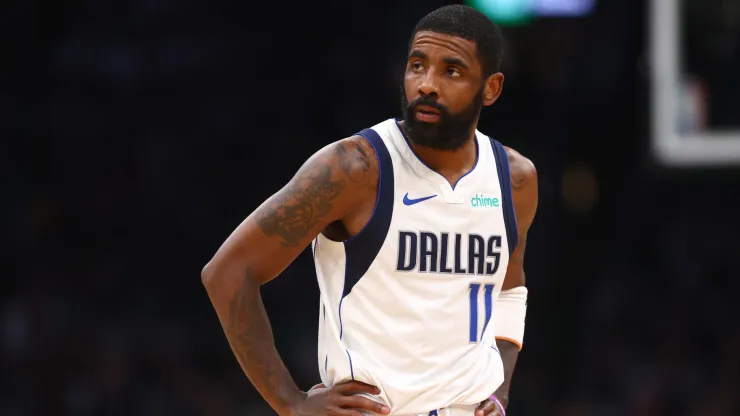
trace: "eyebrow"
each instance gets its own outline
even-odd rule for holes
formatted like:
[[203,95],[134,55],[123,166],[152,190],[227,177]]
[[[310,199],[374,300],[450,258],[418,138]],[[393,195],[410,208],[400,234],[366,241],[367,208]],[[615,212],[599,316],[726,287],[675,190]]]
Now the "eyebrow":
[[444,58],[443,61],[444,62],[449,65],[456,66],[460,67],[464,69],[468,69],[468,65],[464,63],[463,59],[458,58],[454,58],[450,57],[451,58]]
[[413,58],[428,59],[428,55],[425,54],[425,53],[418,50],[413,50],[409,55],[409,59]]
[[[460,58],[452,57],[447,57],[443,59],[444,63],[448,65],[456,66],[460,67],[464,69],[469,69],[468,65]],[[417,50],[413,50],[409,55],[409,59],[414,58],[424,59],[424,60],[428,59],[428,55],[421,51]]]

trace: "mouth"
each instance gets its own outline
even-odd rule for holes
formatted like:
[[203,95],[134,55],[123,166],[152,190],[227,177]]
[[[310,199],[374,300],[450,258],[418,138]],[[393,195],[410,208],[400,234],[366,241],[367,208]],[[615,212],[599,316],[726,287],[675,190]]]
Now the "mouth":
[[414,110],[415,116],[418,121],[429,123],[435,123],[439,121],[441,117],[441,112],[437,109],[429,106],[423,105],[418,105]]
[[441,112],[437,109],[433,107],[425,105],[417,105],[415,109],[416,112],[431,115],[437,115],[437,116],[441,115]]

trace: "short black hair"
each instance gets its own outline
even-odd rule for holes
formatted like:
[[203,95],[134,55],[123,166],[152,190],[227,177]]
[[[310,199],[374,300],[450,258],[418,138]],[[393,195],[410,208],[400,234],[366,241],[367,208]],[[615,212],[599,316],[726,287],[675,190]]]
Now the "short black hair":
[[437,9],[428,14],[419,21],[413,31],[409,44],[410,48],[417,33],[421,31],[428,31],[462,38],[474,42],[477,47],[478,57],[481,62],[483,73],[486,78],[492,74],[500,71],[503,59],[503,37],[500,27],[484,14],[476,9],[462,5],[449,5]]

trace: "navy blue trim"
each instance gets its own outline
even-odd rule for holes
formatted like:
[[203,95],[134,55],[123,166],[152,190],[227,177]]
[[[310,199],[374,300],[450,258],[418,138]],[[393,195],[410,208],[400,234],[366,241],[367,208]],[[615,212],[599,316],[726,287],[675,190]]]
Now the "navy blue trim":
[[[425,167],[432,171],[436,172],[435,170],[428,166],[414,150],[406,134],[399,124],[400,119],[395,119],[395,123],[396,127],[401,134],[412,153]],[[467,172],[457,179],[457,180],[454,184],[450,184],[453,191],[458,183],[459,184],[462,179],[472,173],[476,169],[478,162],[480,158],[479,151],[480,148],[477,135],[474,135],[474,140],[476,144],[476,160],[474,166]]]
[[[325,374],[327,374],[328,368],[328,352],[325,353],[324,373]],[[326,324],[326,308],[325,308],[322,303],[322,308],[321,308],[323,316],[323,322],[325,326]]]
[[344,242],[346,259],[345,280],[342,296],[343,299],[367,271],[379,252],[386,239],[391,222],[394,204],[394,177],[392,160],[389,151],[378,133],[371,129],[366,129],[357,134],[366,138],[373,147],[377,156],[379,169],[378,190],[375,206],[371,218],[362,230],[356,235]]
[[492,138],[490,138],[496,160],[496,164],[498,172],[499,181],[501,186],[503,206],[503,210],[510,256],[512,255],[515,248],[518,243],[518,229],[515,214],[511,184],[510,167],[507,154],[503,145]]
[[[338,315],[340,326],[340,340],[342,339],[343,335],[343,324],[341,312],[342,308],[342,303],[344,298],[344,294],[343,294],[341,299],[340,300],[338,308]],[[345,284],[346,286],[346,281]]]
[[354,375],[352,360],[351,356],[348,350],[345,350],[348,356],[350,368],[350,373],[352,380],[355,380]]
[[[359,233],[344,242],[345,254],[345,276],[343,290],[339,305],[340,340],[343,336],[342,307],[343,300],[364,275],[371,265],[385,242],[390,226],[394,205],[394,174],[392,160],[389,152],[381,137],[373,129],[365,129],[357,134],[367,139],[374,149],[378,160],[378,190],[375,205],[371,218]],[[354,380],[354,375],[351,354],[347,351],[352,379]]]
[[453,191],[455,190],[456,185],[460,183],[461,180],[472,173],[476,168],[478,164],[480,157],[479,153],[480,151],[480,147],[478,141],[477,135],[474,135],[474,139],[476,146],[476,160],[474,166],[467,172],[458,178],[456,182],[451,186]]

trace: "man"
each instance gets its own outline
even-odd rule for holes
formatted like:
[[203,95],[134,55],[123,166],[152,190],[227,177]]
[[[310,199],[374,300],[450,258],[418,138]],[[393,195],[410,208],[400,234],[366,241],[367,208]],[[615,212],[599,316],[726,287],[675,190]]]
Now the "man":
[[[456,5],[440,8],[420,20],[412,36],[402,90],[403,120],[391,119],[321,149],[306,162],[290,182],[253,212],[230,236],[203,270],[202,279],[235,355],[250,381],[280,416],[356,416],[369,414],[462,416],[504,414],[510,382],[523,337],[527,295],[522,267],[526,237],[537,207],[537,176],[532,162],[476,130],[481,107],[493,105],[502,91],[500,31],[486,16],[471,8]],[[279,274],[311,243],[321,292],[318,360],[323,383],[306,392],[299,391],[278,355],[260,294],[260,286]]]

